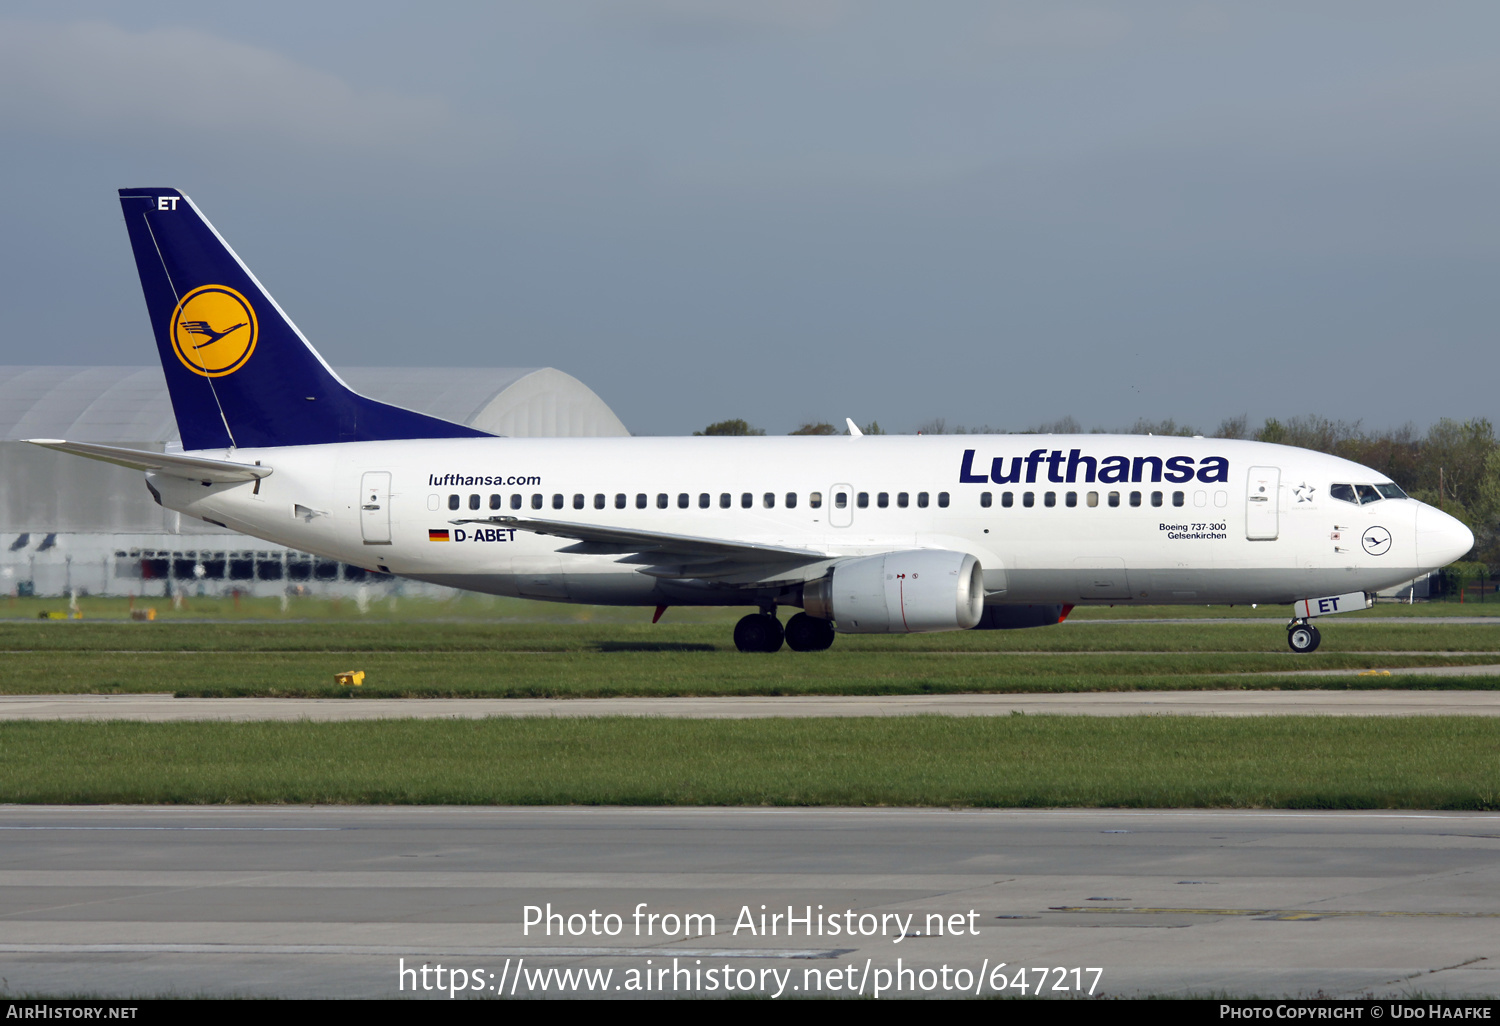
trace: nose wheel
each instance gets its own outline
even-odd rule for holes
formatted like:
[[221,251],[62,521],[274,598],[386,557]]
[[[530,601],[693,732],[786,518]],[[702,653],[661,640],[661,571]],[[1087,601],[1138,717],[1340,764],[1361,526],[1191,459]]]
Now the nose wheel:
[[1305,620],[1294,620],[1288,627],[1288,643],[1292,651],[1299,653],[1309,653],[1315,651],[1319,646],[1321,640],[1320,633],[1317,628]]
[[782,647],[784,636],[783,627],[773,613],[755,613],[746,616],[737,622],[734,631],[734,641],[737,649],[741,652],[777,652]]

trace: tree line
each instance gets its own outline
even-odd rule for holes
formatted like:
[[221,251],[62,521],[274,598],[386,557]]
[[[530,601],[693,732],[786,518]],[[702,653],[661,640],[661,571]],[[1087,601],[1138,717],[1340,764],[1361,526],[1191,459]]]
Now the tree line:
[[[1338,421],[1316,416],[1266,420],[1253,431],[1246,415],[1224,419],[1215,431],[1206,432],[1170,419],[1158,421],[1138,420],[1124,434],[1192,436],[1245,439],[1288,445],[1335,455],[1368,467],[1402,487],[1410,496],[1438,507],[1464,522],[1476,535],[1475,549],[1449,576],[1462,580],[1500,574],[1500,442],[1489,419],[1456,420],[1444,418],[1421,433],[1410,423],[1394,429],[1368,429],[1359,421]],[[979,428],[950,427],[942,417],[920,424],[916,434],[1005,434],[987,425]],[[741,418],[711,424],[694,435],[766,435]],[[1101,427],[1085,433],[1075,418],[1067,417],[1016,433],[1025,434],[1106,433]],[[808,421],[790,435],[835,435],[849,432],[824,421]],[[865,435],[887,434],[876,421],[860,428]]]

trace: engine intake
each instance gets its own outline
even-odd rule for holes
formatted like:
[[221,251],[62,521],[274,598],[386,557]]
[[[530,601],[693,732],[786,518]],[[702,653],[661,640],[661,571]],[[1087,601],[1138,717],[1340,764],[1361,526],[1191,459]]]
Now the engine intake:
[[840,633],[913,633],[970,629],[980,622],[984,606],[983,570],[974,555],[952,551],[931,549],[890,552],[874,556],[855,558],[836,564],[826,577],[803,586],[803,606],[808,615],[832,620]]

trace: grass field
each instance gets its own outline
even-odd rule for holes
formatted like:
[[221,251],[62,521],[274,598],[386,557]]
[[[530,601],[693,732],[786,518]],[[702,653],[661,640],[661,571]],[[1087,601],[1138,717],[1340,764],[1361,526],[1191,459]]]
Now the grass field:
[[1500,722],[1475,718],[1363,719],[1288,717],[1246,719],[1014,716],[1000,719],[923,717],[889,719],[692,721],[633,718],[577,720],[388,721],[381,723],[0,723],[0,794],[12,802],[99,803],[295,803],[1004,806],[1500,809]]
[[[1490,809],[1500,807],[1500,721],[1475,718],[1362,719],[1301,717],[1219,720],[1182,717],[688,721],[628,718],[354,723],[0,723],[0,800],[18,802],[338,802],[574,804],[777,804]],[[1285,649],[1282,610],[1167,609],[1081,610],[1057,628],[897,637],[841,636],[829,653],[750,655],[734,652],[729,632],[739,610],[674,610],[653,626],[642,611],[561,606],[468,596],[451,602],[398,601],[359,608],[354,602],[192,599],[146,623],[130,621],[125,601],[83,600],[81,620],[40,620],[17,599],[0,622],[0,694],[158,692],[208,696],[537,697],[1104,691],[1215,688],[1500,688],[1500,677],[1439,678],[1400,674],[1402,667],[1500,663],[1500,621],[1473,624],[1433,621],[1431,614],[1469,613],[1456,605],[1379,608],[1325,623],[1323,647],[1309,657]],[[367,671],[365,687],[340,690],[331,675],[355,667]],[[1391,668],[1392,676],[1323,676],[1305,671]],[[1362,622],[1400,609],[1404,623]],[[1145,612],[1187,622],[1151,622]]]
[[[1353,618],[1325,625],[1323,648],[1308,657],[1289,652],[1279,623],[1208,621],[1181,623],[1081,621],[1032,630],[950,633],[900,637],[843,636],[825,653],[742,654],[733,650],[726,616],[718,622],[522,622],[468,619],[354,620],[69,621],[0,621],[0,694],[167,692],[191,696],[564,697],[1102,691],[1221,688],[1500,688],[1500,676],[1428,677],[1400,674],[1404,667],[1500,663],[1500,623],[1367,623]],[[337,688],[332,674],[351,668],[367,672],[359,690]],[[1390,669],[1391,677],[1319,676],[1307,671]]]

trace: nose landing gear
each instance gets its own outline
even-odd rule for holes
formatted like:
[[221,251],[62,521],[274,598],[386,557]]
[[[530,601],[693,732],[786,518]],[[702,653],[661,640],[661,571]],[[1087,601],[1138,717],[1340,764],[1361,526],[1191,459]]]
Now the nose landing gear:
[[1305,654],[1315,651],[1319,646],[1321,639],[1319,630],[1306,619],[1295,619],[1288,626],[1288,643],[1292,651]]

